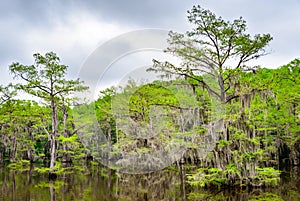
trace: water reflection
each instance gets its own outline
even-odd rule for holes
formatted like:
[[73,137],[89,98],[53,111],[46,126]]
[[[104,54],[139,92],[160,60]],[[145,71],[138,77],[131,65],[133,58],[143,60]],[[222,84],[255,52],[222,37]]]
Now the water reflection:
[[9,170],[5,168],[0,168],[0,200],[5,201],[11,201],[48,200],[55,201],[84,200],[91,201],[95,200],[99,201],[112,201],[116,200],[129,201],[149,201],[168,200],[172,201],[201,200],[226,200],[230,201],[241,200],[300,200],[300,193],[299,168],[296,167],[291,178],[289,174],[283,175],[282,183],[279,187],[266,189],[249,189],[245,190],[241,189],[209,189],[193,188],[186,183],[186,167],[182,166],[178,167],[171,167],[162,171],[140,175],[122,174],[103,167],[90,170],[85,174],[81,173],[60,175],[56,181],[49,181],[47,175],[38,175],[31,170],[23,173]]

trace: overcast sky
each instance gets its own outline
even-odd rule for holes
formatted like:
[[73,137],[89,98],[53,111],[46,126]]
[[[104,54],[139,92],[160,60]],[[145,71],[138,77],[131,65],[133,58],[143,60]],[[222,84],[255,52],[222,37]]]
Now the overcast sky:
[[[32,54],[37,52],[44,53],[50,51],[56,52],[61,59],[62,63],[70,66],[69,76],[73,78],[79,75],[82,67],[92,53],[107,41],[111,41],[116,37],[132,31],[144,29],[175,30],[173,31],[184,32],[190,28],[185,13],[194,5],[199,4],[221,16],[226,20],[232,20],[241,16],[247,21],[249,33],[270,33],[274,38],[269,47],[271,54],[257,61],[261,66],[274,68],[287,63],[293,59],[299,57],[300,49],[300,0],[287,0],[283,1],[269,0],[177,0],[75,0],[50,0],[46,1],[30,0],[0,0],[0,84],[6,84],[11,81],[8,71],[8,66],[13,62],[19,62],[23,64],[32,64]],[[103,57],[107,56],[103,51]],[[137,60],[143,57],[137,56]],[[143,66],[142,62],[137,65]],[[126,65],[120,61],[119,64]]]

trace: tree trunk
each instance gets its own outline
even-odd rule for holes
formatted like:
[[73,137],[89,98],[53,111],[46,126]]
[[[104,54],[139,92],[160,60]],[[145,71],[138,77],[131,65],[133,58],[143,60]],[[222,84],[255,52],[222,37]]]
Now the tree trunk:
[[218,82],[220,89],[220,93],[221,103],[225,104],[226,102],[226,94],[224,84],[224,77],[223,79],[222,75],[218,75]]
[[55,137],[54,134],[51,134],[51,148],[50,146],[51,152],[50,167],[50,172],[53,172],[54,167],[55,163],[56,147]]
[[13,144],[12,148],[10,152],[10,160],[15,161],[16,157],[17,149],[17,134],[16,132],[18,131],[14,131],[13,135],[13,139],[12,140]]
[[56,201],[55,189],[52,182],[51,182],[49,187],[50,195],[50,201]]
[[112,141],[111,130],[111,126],[109,121],[108,126],[107,133],[108,131],[107,136],[108,134],[108,140],[109,152],[113,151],[112,150]]
[[4,161],[4,158],[5,148],[2,144],[1,142],[0,144],[0,163],[1,165]]
[[[69,137],[67,127],[68,111],[68,109],[63,104],[62,108],[63,118],[63,123],[64,127],[63,136],[65,137]],[[71,158],[70,157],[68,153],[67,155],[67,147],[66,143],[62,143],[63,149],[62,163],[63,162],[71,162]]]
[[51,151],[50,168],[50,173],[53,173],[56,157],[56,138],[58,131],[58,121],[57,108],[55,102],[54,97],[52,97],[51,100],[52,119],[52,130],[50,138],[50,147]]
[[181,185],[181,195],[184,201],[188,200],[187,199],[186,190],[185,180],[186,182],[185,174],[186,176],[185,166],[181,164],[180,165],[180,179],[181,183],[180,181]]

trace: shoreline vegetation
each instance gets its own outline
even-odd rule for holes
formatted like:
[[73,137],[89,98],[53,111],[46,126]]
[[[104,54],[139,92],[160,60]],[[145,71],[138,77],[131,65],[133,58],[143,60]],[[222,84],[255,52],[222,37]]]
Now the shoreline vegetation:
[[[158,170],[174,172],[181,180],[181,196],[191,199],[202,197],[209,201],[209,195],[200,189],[222,189],[227,188],[244,189],[261,189],[278,186],[284,179],[283,175],[293,172],[291,178],[298,182],[300,158],[300,59],[295,59],[287,64],[276,69],[248,66],[247,63],[267,54],[266,47],[273,38],[268,34],[257,34],[253,36],[247,33],[246,22],[242,17],[230,22],[199,6],[194,6],[188,13],[188,19],[193,28],[184,34],[171,31],[169,35],[167,52],[181,59],[181,66],[176,66],[166,61],[153,60],[153,66],[148,69],[164,78],[150,83],[141,83],[130,79],[125,87],[112,87],[102,91],[98,99],[92,102],[81,102],[73,94],[85,91],[89,89],[80,79],[70,80],[65,78],[68,66],[61,64],[60,59],[54,52],[33,55],[35,62],[31,65],[24,65],[16,62],[9,66],[9,71],[19,83],[0,87],[0,164],[7,167],[12,171],[29,172],[43,177],[48,176],[52,189],[59,188],[55,182],[68,175],[80,173],[90,175],[104,171],[101,175],[111,182],[119,177],[137,177],[129,181],[140,181],[136,175],[127,175],[120,172],[137,173],[154,172]],[[16,95],[21,92],[37,97],[40,101],[16,99]],[[153,152],[166,153],[168,149],[169,156],[154,155],[150,160],[146,160]],[[269,200],[280,200],[279,195],[265,193]],[[157,172],[139,176],[149,180]],[[299,198],[299,189],[292,188],[295,198]],[[138,167],[133,167],[141,158],[144,162]],[[112,170],[99,166],[99,162],[109,166]],[[188,196],[183,189],[199,189],[194,192],[188,190]],[[178,150],[184,150],[181,156]],[[256,200],[255,194],[250,199]]]

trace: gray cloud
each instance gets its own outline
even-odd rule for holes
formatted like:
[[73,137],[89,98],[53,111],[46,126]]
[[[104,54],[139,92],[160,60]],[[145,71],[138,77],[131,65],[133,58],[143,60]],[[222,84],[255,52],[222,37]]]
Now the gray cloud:
[[51,18],[59,16],[60,20],[64,20],[64,16],[68,13],[73,12],[74,16],[79,11],[85,10],[91,14],[108,22],[126,23],[134,25],[139,24],[145,26],[158,26],[170,24],[176,24],[176,19],[179,19],[187,13],[184,12],[199,1],[193,0],[188,0],[184,1],[176,0],[168,0],[164,1],[158,0],[130,0],[124,1],[120,0],[116,1],[112,0],[92,0],[88,1],[80,0],[66,0],[62,1],[58,0],[38,1],[30,0],[26,1],[20,0],[14,0],[10,1],[1,1],[0,6],[0,17],[6,19],[21,19],[26,25],[43,26],[49,26],[51,23]]
[[[77,67],[71,70],[74,76],[80,66],[91,51],[96,48],[98,43],[102,43],[110,38],[106,36],[92,37],[91,42],[95,45],[86,44],[86,41],[82,41],[82,35],[91,35],[93,31],[91,28],[85,32],[85,26],[102,26],[103,22],[107,24],[111,24],[121,28],[121,30],[115,30],[120,34],[123,32],[134,30],[138,28],[163,28],[172,29],[175,27],[180,28],[186,23],[185,17],[186,9],[190,7],[196,2],[195,0],[181,1],[165,1],[151,0],[140,1],[136,0],[122,1],[96,0],[92,1],[74,0],[58,1],[60,0],[36,1],[30,0],[26,1],[18,0],[13,0],[9,1],[0,1],[0,29],[1,33],[0,42],[0,68],[7,70],[8,65],[14,61],[18,61],[28,63],[32,61],[32,54],[37,52],[56,51],[68,65]],[[107,35],[116,36],[111,32],[116,29],[107,30],[106,26],[93,28],[97,29]],[[2,74],[0,81],[5,82],[10,81],[9,76]],[[90,15],[85,19],[81,19],[81,15]],[[181,23],[177,23],[181,17]],[[102,23],[97,24],[97,20]]]
[[[0,66],[1,72],[6,72],[0,74],[0,83],[8,82],[10,78],[7,72],[7,68],[10,63],[16,60],[29,65],[32,60],[32,54],[38,52],[55,51],[62,59],[63,63],[69,65],[73,77],[79,72],[82,65],[87,58],[97,47],[110,39],[127,32],[145,28],[158,28],[183,32],[189,28],[186,17],[186,11],[196,4],[200,4],[226,19],[231,20],[242,16],[248,21],[249,33],[270,33],[274,38],[270,45],[270,49],[273,53],[257,61],[259,65],[276,67],[282,65],[299,56],[300,48],[300,24],[299,1],[295,0],[279,1],[267,0],[263,1],[259,0],[248,1],[244,0],[229,0],[225,1],[213,0],[143,0],[117,0],[67,0],[61,1],[57,0],[39,1],[8,0],[0,2]],[[92,72],[85,77],[96,77]],[[108,58],[112,55],[102,55]],[[120,45],[118,49],[124,47]]]
[[170,1],[168,0],[164,1],[158,0],[138,0],[116,1],[107,0],[97,1],[95,0],[93,4],[85,4],[86,7],[102,18],[109,21],[115,21],[123,23],[135,24],[139,24],[149,26],[153,26],[155,27],[163,25],[164,26],[178,23],[178,18],[180,22],[186,20],[180,20],[186,15],[186,10],[192,8],[190,7],[200,1],[192,0],[187,0],[183,1],[177,0]]
[[1,1],[0,6],[0,16],[2,20],[13,20],[22,22],[24,26],[28,26],[32,25],[37,26],[47,26],[49,19],[50,11],[52,10],[50,7],[49,1],[35,1],[31,0],[27,1],[17,0],[12,0],[10,1]]

